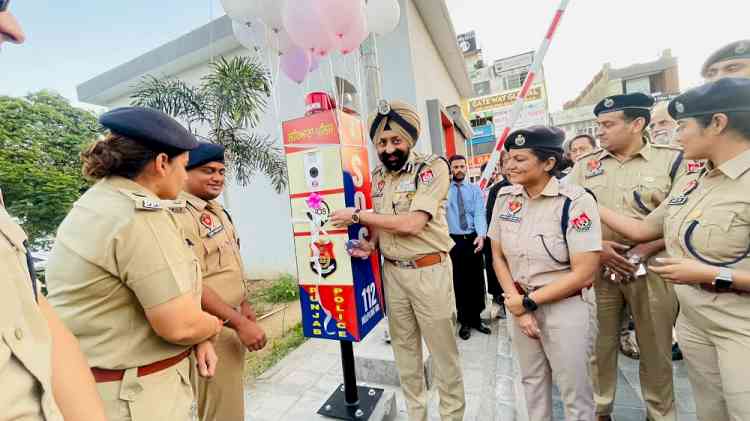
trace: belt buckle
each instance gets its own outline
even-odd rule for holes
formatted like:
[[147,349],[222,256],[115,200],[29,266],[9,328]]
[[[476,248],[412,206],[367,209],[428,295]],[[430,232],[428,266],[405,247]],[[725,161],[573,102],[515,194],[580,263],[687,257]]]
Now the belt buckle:
[[416,269],[417,267],[415,262],[413,261],[399,261],[400,264],[402,268],[412,269]]

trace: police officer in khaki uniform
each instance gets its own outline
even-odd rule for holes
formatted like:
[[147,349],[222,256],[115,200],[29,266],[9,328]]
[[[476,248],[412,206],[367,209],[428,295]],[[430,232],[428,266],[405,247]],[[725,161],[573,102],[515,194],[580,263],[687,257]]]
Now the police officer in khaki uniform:
[[750,39],[733,42],[721,48],[712,54],[706,61],[702,67],[701,74],[707,82],[715,81],[724,77],[739,77],[750,78]]
[[[0,419],[39,421],[104,421],[105,417],[102,403],[97,393],[92,376],[75,338],[63,324],[43,296],[35,275],[26,235],[5,210],[0,191],[0,289],[2,293],[0,297]],[[6,41],[22,44],[24,37],[21,27],[8,9],[9,0],[0,0],[0,44]]]
[[240,242],[228,211],[215,199],[223,192],[225,176],[224,146],[201,141],[198,147],[190,152],[190,158],[187,166],[188,180],[180,198],[186,202],[187,206],[176,211],[177,220],[192,244],[203,274],[203,286],[202,301],[204,310],[228,322],[214,343],[220,362],[214,375],[210,380],[197,376],[193,380],[198,406],[198,414],[201,421],[244,420],[244,371],[245,349],[255,351],[265,347],[266,338],[262,329],[256,322],[253,310],[245,298],[244,270],[239,246]]
[[99,140],[82,153],[85,176],[99,181],[80,198],[61,224],[47,269],[50,302],[79,341],[90,366],[110,420],[184,420],[190,417],[193,397],[188,356],[195,344],[202,375],[211,375],[215,369],[216,357],[209,339],[222,329],[222,320],[201,310],[201,273],[197,258],[165,201],[176,199],[185,182],[188,151],[198,146],[194,136],[166,114],[141,107],[124,107],[107,112],[100,117],[100,123],[111,131],[106,138]]
[[646,241],[664,236],[669,257],[653,261],[653,270],[674,284],[681,306],[677,329],[695,399],[698,418],[703,421],[725,420],[736,421],[750,419],[750,366],[746,363],[750,350],[750,199],[748,192],[750,181],[750,79],[732,79],[726,78],[691,90],[675,98],[669,105],[670,114],[679,122],[678,136],[687,159],[708,159],[707,167],[698,174],[690,174],[680,179],[667,200],[643,221],[637,221],[603,208],[602,219],[614,230],[630,237],[635,241]]
[[[649,420],[675,420],[671,354],[673,325],[677,312],[677,301],[672,287],[652,272],[644,273],[640,264],[664,249],[663,241],[635,244],[603,227],[602,271],[596,274],[595,285],[599,329],[593,361],[593,376],[597,412],[600,420],[608,420],[613,409],[617,379],[617,365],[619,337],[624,306],[628,304],[635,323],[636,336],[640,349],[640,373],[641,387]],[[597,134],[603,149],[582,157],[577,163],[570,177],[571,182],[592,190],[601,205],[608,206],[625,215],[642,219],[652,211],[666,198],[674,182],[683,172],[682,157],[678,148],[650,144],[644,134],[648,125],[653,98],[637,93],[604,98],[595,108],[599,127]]]
[[580,186],[559,183],[558,177],[562,163],[564,132],[556,128],[533,126],[510,134],[505,145],[509,157],[507,170],[512,185],[502,188],[495,203],[489,233],[492,243],[493,263],[503,288],[508,310],[514,314],[512,337],[513,346],[519,362],[530,421],[547,421],[552,419],[552,383],[554,378],[560,389],[565,408],[565,417],[569,420],[594,421],[595,409],[589,364],[596,328],[593,322],[593,302],[585,290],[599,267],[599,252],[601,248],[601,228],[595,199]]
[[461,421],[465,410],[465,396],[456,340],[456,309],[449,252],[453,245],[446,222],[446,208],[450,177],[449,166],[445,160],[434,155],[423,155],[412,150],[420,135],[420,118],[413,106],[399,101],[387,102],[381,101],[378,112],[369,118],[370,134],[382,164],[373,171],[373,212],[364,212],[351,208],[335,211],[331,222],[340,226],[361,222],[371,230],[371,241],[363,241],[352,252],[353,256],[365,257],[377,246],[384,257],[383,276],[390,332],[401,383],[411,421],[427,421],[427,396],[422,359],[422,337],[426,343],[435,364],[435,381],[440,397],[440,414],[443,421]]

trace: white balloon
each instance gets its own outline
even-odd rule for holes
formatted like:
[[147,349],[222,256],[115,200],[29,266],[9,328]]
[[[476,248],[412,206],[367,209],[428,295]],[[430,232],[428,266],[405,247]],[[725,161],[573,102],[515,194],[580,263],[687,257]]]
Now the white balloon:
[[263,20],[266,25],[275,32],[278,32],[284,28],[282,18],[282,12],[285,0],[245,0],[246,2],[258,4],[260,11],[259,17]]
[[400,20],[401,11],[398,0],[368,0],[366,7],[367,24],[370,31],[380,35],[385,35],[395,30]]
[[240,23],[236,21],[232,21],[232,27],[235,38],[245,47],[251,50],[255,50],[262,47],[265,42],[265,28],[263,23],[256,19],[253,19],[247,23]]
[[233,20],[239,22],[246,22],[260,15],[262,6],[259,1],[237,0],[221,0],[222,7],[228,16]]

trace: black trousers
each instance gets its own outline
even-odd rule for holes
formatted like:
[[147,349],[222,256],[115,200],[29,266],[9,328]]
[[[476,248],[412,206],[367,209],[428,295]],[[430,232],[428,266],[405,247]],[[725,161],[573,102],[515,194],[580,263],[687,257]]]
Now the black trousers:
[[501,297],[503,293],[503,290],[495,273],[493,265],[493,260],[491,246],[491,242],[489,238],[486,238],[483,250],[487,282],[487,291],[494,297]]
[[450,235],[456,244],[450,252],[453,268],[453,279],[456,301],[458,322],[462,325],[475,326],[480,325],[480,313],[485,309],[485,286],[483,270],[483,253],[474,253],[475,247],[473,243],[476,238],[476,234],[464,235]]

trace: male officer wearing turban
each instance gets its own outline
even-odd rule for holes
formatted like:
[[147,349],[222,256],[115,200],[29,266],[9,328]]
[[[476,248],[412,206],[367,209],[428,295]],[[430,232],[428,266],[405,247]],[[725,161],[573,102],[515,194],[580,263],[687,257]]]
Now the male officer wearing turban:
[[240,252],[240,241],[229,213],[216,199],[223,192],[225,185],[225,148],[220,145],[201,141],[197,148],[191,151],[186,169],[188,176],[181,198],[185,201],[187,207],[176,210],[177,219],[198,258],[203,277],[202,305],[205,311],[227,321],[214,343],[220,362],[213,377],[209,380],[198,376],[193,376],[193,383],[197,400],[199,419],[203,421],[224,420],[240,420],[244,418],[244,370],[245,350],[256,351],[265,346],[266,338],[264,331],[256,322],[255,313],[245,298],[244,268]]
[[440,413],[442,421],[462,421],[465,407],[464,389],[455,336],[456,322],[456,309],[449,252],[454,244],[449,235],[446,219],[446,208],[450,179],[450,170],[446,161],[438,156],[420,154],[413,150],[421,130],[420,118],[413,106],[399,101],[389,102],[381,101],[377,111],[369,120],[370,135],[382,164],[373,171],[373,213],[351,208],[339,210],[332,215],[332,222],[340,227],[359,222],[371,230],[371,241],[363,241],[352,252],[352,256],[365,257],[377,246],[384,257],[384,277],[390,334],[410,421],[427,421],[427,394],[422,363],[422,337],[426,343],[435,364],[436,383],[440,398]]

